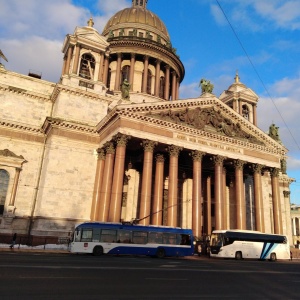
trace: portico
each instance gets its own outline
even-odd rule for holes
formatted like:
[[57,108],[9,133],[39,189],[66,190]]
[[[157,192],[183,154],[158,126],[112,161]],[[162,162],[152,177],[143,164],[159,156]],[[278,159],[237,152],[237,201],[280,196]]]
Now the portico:
[[[177,101],[157,103],[153,108],[150,104],[125,105],[112,112],[104,121],[99,123],[97,127],[102,142],[98,152],[100,162],[97,169],[94,194],[98,201],[93,201],[91,220],[113,222],[137,220],[141,224],[149,224],[187,227],[191,227],[196,235],[209,234],[212,229],[248,229],[265,231],[264,221],[266,214],[262,200],[262,177],[272,180],[272,214],[269,226],[274,228],[274,233],[282,233],[282,222],[279,218],[281,212],[278,203],[279,177],[280,160],[282,149],[273,147],[274,142],[263,134],[252,124],[231,110],[212,94],[204,94],[200,98],[187,101]],[[232,121],[229,125],[226,120],[230,117]],[[190,217],[185,218],[184,213]]]

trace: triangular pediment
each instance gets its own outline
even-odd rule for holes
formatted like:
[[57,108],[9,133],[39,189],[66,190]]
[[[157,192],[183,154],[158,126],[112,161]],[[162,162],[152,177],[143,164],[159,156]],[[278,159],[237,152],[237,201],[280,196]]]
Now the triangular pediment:
[[90,42],[99,44],[104,46],[108,48],[109,44],[104,36],[100,35],[97,30],[92,27],[87,27],[89,26],[85,27],[77,27],[74,33],[75,36],[82,42],[86,41],[86,43]]
[[285,151],[283,146],[271,138],[256,126],[240,115],[212,94],[205,94],[198,98],[193,99],[170,101],[166,101],[151,103],[136,104],[120,105],[111,111],[104,122],[100,122],[97,127],[100,128],[109,122],[110,117],[114,119],[113,115],[117,114],[126,118],[130,117],[136,120],[140,120],[144,123],[148,122],[158,124],[160,127],[171,128],[185,132],[190,132],[193,134],[200,135],[203,133],[209,134],[211,138],[215,137],[218,139],[221,137],[227,141],[231,140],[231,143],[236,143],[236,140],[258,145],[258,146],[269,147],[281,151]]
[[188,107],[181,109],[171,109],[157,113],[152,112],[147,114],[148,116],[169,122],[178,124],[199,130],[212,133],[230,137],[239,139],[246,140],[251,143],[264,144],[263,142],[259,140],[256,136],[245,130],[239,120],[233,121],[231,116],[225,113],[219,108],[215,106],[203,107],[198,106],[192,108]]
[[98,31],[95,28],[87,26],[85,27],[77,27],[73,35],[67,35],[64,41],[63,47],[62,48],[62,52],[66,53],[67,50],[70,44],[73,45],[79,44],[83,45],[87,48],[93,49],[97,49],[101,51],[106,51],[106,50],[109,45],[109,44],[104,36],[100,35]]

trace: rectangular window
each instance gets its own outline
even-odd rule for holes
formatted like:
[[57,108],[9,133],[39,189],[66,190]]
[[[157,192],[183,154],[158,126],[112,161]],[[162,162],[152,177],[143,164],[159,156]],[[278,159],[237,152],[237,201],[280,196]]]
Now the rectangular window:
[[176,234],[168,233],[163,233],[163,244],[171,244],[176,245],[177,243],[177,241]]
[[132,239],[132,232],[127,230],[119,230],[118,235],[118,242],[121,243],[131,243]]
[[81,241],[84,242],[91,242],[92,240],[92,238],[93,230],[88,228],[83,228],[82,231]]
[[101,233],[101,237],[100,241],[102,242],[113,243],[117,241],[117,231],[115,230],[104,229]]
[[137,231],[135,232],[133,232],[133,243],[136,244],[146,244],[148,239],[147,238],[147,232]]
[[100,228],[94,228],[93,230],[93,234],[92,241],[95,242],[99,242],[100,238]]
[[150,232],[148,235],[148,243],[162,244],[162,238],[163,234],[160,232]]

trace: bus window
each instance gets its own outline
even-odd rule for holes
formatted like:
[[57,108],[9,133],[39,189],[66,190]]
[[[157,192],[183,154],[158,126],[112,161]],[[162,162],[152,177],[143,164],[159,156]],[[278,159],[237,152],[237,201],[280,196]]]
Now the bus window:
[[136,244],[146,244],[147,242],[147,232],[139,231],[135,231],[137,232],[133,232],[133,243]]
[[132,237],[131,239],[132,232],[127,230],[119,230],[118,235],[118,242],[121,243],[131,243],[131,241]]
[[99,242],[100,238],[100,228],[94,228],[93,231],[93,236],[92,241],[95,242]]
[[191,244],[190,237],[189,235],[185,234],[179,234],[177,239],[177,244],[184,245],[189,245]]
[[74,233],[74,241],[76,242],[80,242],[81,232],[81,230],[77,228]]
[[156,234],[158,233],[153,232],[149,232],[148,237],[148,243],[157,243],[156,240]]
[[148,243],[162,244],[162,233],[160,232],[149,232],[148,237]]
[[177,243],[176,238],[176,234],[168,233],[163,233],[163,244],[171,244],[176,245]]
[[82,231],[81,241],[84,242],[91,242],[92,240],[92,236],[93,230],[90,228],[83,228]]
[[101,240],[99,241],[104,242],[110,243],[118,241],[117,240],[117,231],[115,230],[103,229],[101,233]]

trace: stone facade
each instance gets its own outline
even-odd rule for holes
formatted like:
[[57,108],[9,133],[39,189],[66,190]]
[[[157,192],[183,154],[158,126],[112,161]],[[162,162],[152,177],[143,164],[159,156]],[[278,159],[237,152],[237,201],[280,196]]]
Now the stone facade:
[[[145,224],[191,227],[197,236],[208,234],[214,229],[248,229],[287,235],[291,241],[289,198],[289,185],[292,181],[281,166],[286,157],[287,150],[280,142],[257,128],[256,109],[258,98],[254,92],[241,83],[237,73],[234,82],[218,99],[214,94],[203,91],[202,95],[194,99],[178,99],[179,86],[184,76],[184,68],[171,43],[166,29],[157,16],[149,14],[144,1],[137,3],[133,1],[133,6],[118,13],[108,22],[101,36],[94,28],[92,20],[88,21],[88,26],[76,28],[73,35],[67,35],[63,45],[64,58],[61,78],[58,84],[7,71],[3,65],[0,69],[0,151],[1,199],[0,232],[9,234],[16,231],[20,234],[38,236],[69,236],[75,224],[85,221],[133,221]],[[130,17],[135,8],[149,17],[138,20]],[[125,79],[129,82],[127,87],[122,85]]]

